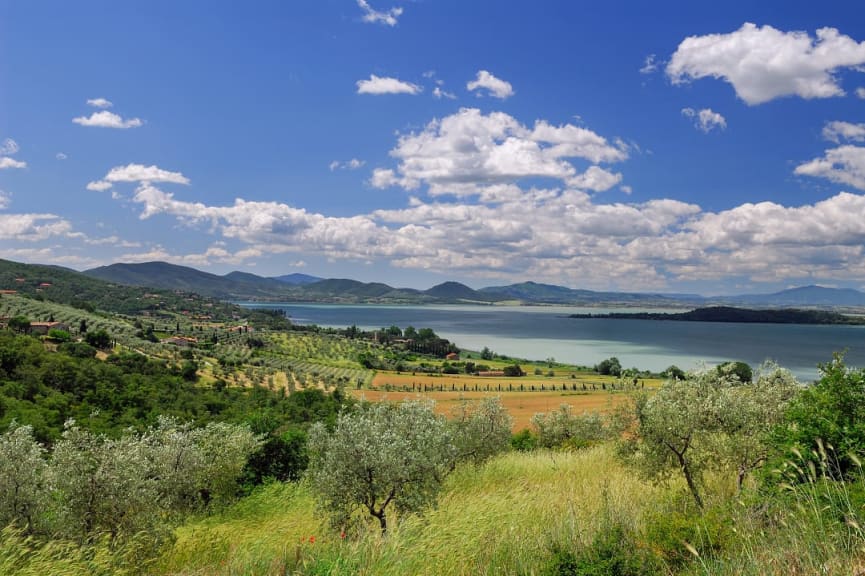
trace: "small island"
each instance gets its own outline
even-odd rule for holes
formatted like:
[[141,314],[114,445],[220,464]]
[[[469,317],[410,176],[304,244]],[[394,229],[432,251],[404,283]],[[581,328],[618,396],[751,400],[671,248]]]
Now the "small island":
[[624,312],[601,314],[570,314],[568,318],[591,319],[629,319],[704,322],[795,324],[826,325],[865,325],[865,317],[853,316],[825,310],[781,309],[753,309],[724,306],[698,308],[687,312],[678,313]]

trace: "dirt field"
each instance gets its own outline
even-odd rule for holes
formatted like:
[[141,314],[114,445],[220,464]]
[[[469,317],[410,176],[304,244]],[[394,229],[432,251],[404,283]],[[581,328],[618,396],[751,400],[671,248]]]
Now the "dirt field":
[[[584,411],[605,411],[628,398],[627,394],[602,390],[601,385],[611,381],[596,376],[592,381],[586,380],[589,390],[581,391],[582,380],[522,377],[524,378],[477,378],[462,376],[431,376],[381,373],[375,376],[372,389],[350,390],[352,396],[372,401],[397,401],[421,398],[435,400],[437,412],[449,415],[453,406],[462,398],[471,399],[500,396],[503,404],[514,419],[514,432],[530,426],[530,419],[536,413],[553,411],[564,403],[570,404],[578,414]],[[402,388],[413,384],[418,391],[384,391],[385,385]],[[578,391],[560,390],[563,383],[569,388],[573,383],[577,383]],[[507,391],[508,384],[516,389],[521,383],[525,391]],[[473,391],[476,383],[480,389],[490,385],[491,391]],[[436,390],[423,392],[424,387],[436,387]],[[548,390],[553,384],[560,389],[555,391]],[[596,383],[597,390],[591,390],[591,383]],[[533,384],[537,390],[529,391]],[[462,391],[463,383],[468,390]],[[500,384],[504,390],[497,390]],[[546,391],[540,390],[542,384]],[[444,390],[438,391],[440,385]]]

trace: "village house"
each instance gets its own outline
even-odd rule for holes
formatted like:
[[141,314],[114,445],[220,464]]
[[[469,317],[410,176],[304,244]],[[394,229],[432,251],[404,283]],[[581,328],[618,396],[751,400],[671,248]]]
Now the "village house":
[[48,321],[33,321],[30,325],[31,334],[38,334],[45,335],[52,329],[60,330],[68,332],[70,330],[69,325],[63,322],[56,321],[52,322]]

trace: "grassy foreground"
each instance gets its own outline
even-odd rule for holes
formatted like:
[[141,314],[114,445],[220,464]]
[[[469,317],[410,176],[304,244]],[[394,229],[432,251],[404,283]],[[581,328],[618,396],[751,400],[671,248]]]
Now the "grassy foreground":
[[316,511],[311,488],[304,484],[270,484],[218,514],[190,522],[176,530],[177,539],[157,559],[143,561],[133,542],[124,549],[110,550],[106,544],[85,547],[55,542],[41,545],[7,529],[0,536],[0,573],[12,576],[52,574],[74,575],[145,574],[182,576],[369,575],[632,575],[665,574],[761,575],[860,574],[865,567],[865,535],[859,526],[832,513],[851,504],[849,490],[863,491],[863,486],[824,485],[818,478],[790,492],[755,503],[755,494],[735,495],[729,481],[708,482],[706,513],[695,513],[681,481],[659,486],[643,482],[617,459],[611,443],[575,452],[509,452],[480,467],[462,466],[449,476],[437,507],[422,517],[406,517],[394,523],[387,537],[380,536],[374,525],[358,534],[342,535],[331,530]]
[[602,522],[604,506],[627,523],[638,524],[642,515],[660,504],[668,491],[643,483],[621,467],[608,446],[575,453],[559,452],[508,453],[479,468],[463,467],[450,476],[438,507],[421,518],[412,516],[399,522],[385,539],[372,530],[360,536],[348,535],[345,540],[329,530],[315,512],[313,498],[306,486],[270,485],[224,514],[182,527],[174,547],[159,561],[157,574],[269,575],[290,573],[311,574],[540,574],[539,568],[549,563],[553,549],[589,545]]

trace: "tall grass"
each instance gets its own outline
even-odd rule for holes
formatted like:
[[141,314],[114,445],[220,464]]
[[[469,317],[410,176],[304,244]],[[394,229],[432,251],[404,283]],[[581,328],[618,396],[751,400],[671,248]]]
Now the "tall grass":
[[602,507],[609,507],[619,520],[637,526],[642,515],[662,499],[665,490],[643,483],[618,463],[610,445],[572,453],[539,452],[506,454],[479,468],[464,466],[450,476],[438,506],[421,517],[405,517],[383,538],[372,525],[368,532],[343,538],[327,529],[325,521],[317,516],[308,486],[269,486],[226,514],[186,526],[180,531],[176,545],[158,566],[164,574],[265,575],[293,573],[302,574],[438,575],[443,574],[539,574],[555,548],[579,548],[590,544],[602,523]]

